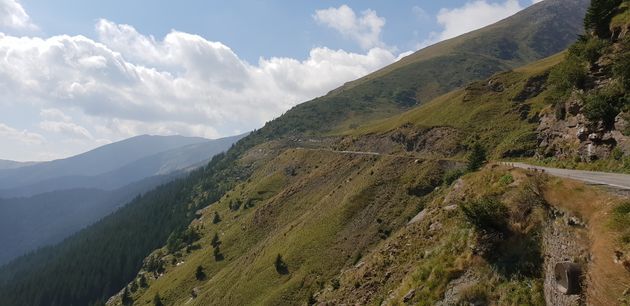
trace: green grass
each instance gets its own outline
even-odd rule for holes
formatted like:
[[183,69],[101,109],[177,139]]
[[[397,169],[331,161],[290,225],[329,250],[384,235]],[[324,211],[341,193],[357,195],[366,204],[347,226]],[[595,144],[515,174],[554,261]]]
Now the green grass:
[[[538,96],[523,102],[515,102],[514,98],[521,92],[529,79],[535,77],[546,74],[549,69],[562,60],[563,53],[516,70],[512,72],[498,74],[485,81],[476,82],[463,89],[452,92],[437,98],[430,102],[399,115],[388,118],[366,123],[354,130],[345,133],[357,137],[373,134],[387,134],[407,124],[411,124],[417,129],[446,126],[454,128],[462,132],[464,136],[458,140],[462,143],[477,141],[492,149],[492,157],[499,158],[511,154],[524,154],[531,153],[535,149],[536,141],[535,129],[538,122],[530,119],[534,114],[545,107],[544,98],[547,93],[543,92]],[[503,87],[503,91],[499,92],[493,90],[487,86],[489,82],[500,83]],[[529,108],[529,112],[521,114],[521,108]]]

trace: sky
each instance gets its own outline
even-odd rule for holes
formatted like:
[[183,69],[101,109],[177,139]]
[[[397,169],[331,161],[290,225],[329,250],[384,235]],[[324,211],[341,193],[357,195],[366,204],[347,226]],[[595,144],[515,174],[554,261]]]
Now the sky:
[[0,0],[0,159],[23,161],[42,161],[72,156],[103,145],[141,134],[198,136],[216,138],[238,134],[258,128],[298,104],[323,95],[336,87],[393,63],[402,57],[429,45],[486,26],[509,16],[541,0],[354,0],[350,1],[262,0],[203,1],[199,0],[169,1],[162,0],[104,1],[65,0]]

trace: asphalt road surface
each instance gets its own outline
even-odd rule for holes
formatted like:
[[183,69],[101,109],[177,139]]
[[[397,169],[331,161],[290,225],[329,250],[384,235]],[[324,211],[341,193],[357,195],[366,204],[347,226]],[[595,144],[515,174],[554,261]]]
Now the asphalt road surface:
[[542,171],[550,175],[577,180],[596,185],[604,185],[620,189],[630,190],[630,175],[624,174],[601,172],[579,170],[575,170],[552,168],[537,166],[521,163],[503,163],[506,165],[514,166],[514,167],[526,169]]

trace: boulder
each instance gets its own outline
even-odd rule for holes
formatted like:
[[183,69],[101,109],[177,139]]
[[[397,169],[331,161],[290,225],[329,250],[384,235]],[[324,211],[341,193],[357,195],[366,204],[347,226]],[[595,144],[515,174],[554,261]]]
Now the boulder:
[[575,295],[581,293],[581,286],[582,270],[580,266],[572,262],[560,262],[555,265],[554,271],[554,275],[556,282],[556,286],[557,290],[566,295]]

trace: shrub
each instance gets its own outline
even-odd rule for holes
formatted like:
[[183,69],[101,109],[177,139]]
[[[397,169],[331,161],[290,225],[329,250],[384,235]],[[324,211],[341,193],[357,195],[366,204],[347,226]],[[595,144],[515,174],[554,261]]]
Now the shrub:
[[333,290],[336,290],[340,288],[340,283],[339,279],[336,278],[332,280],[332,285],[331,283]]
[[591,121],[596,122],[601,120],[607,127],[613,126],[615,118],[621,110],[623,100],[613,94],[603,91],[599,91],[586,96],[583,111],[585,116]]
[[467,220],[479,230],[494,231],[504,232],[507,226],[508,210],[499,200],[492,198],[487,197],[467,202],[462,204],[461,208]]
[[594,37],[587,38],[583,37],[581,39],[569,48],[569,52],[570,56],[574,56],[589,62],[594,63],[599,59],[602,54],[604,50],[608,45],[608,41]]
[[479,143],[475,143],[472,147],[471,151],[468,157],[468,161],[467,170],[473,172],[473,171],[477,171],[483,164],[485,164],[487,156],[486,155],[486,151]]
[[619,147],[615,147],[612,151],[611,153],[611,157],[615,160],[620,161],[623,157],[624,153],[623,152]]
[[506,186],[511,184],[515,181],[514,180],[512,175],[508,173],[508,174],[503,175],[499,180],[499,181],[501,184]]
[[613,67],[613,75],[621,81],[623,88],[627,91],[628,88],[630,88],[630,52],[625,52],[616,58]]
[[569,55],[564,61],[553,68],[550,73],[549,79],[549,83],[554,89],[560,93],[560,96],[564,96],[571,90],[575,88],[582,88],[587,74],[585,63],[577,56]]
[[630,224],[630,202],[627,201],[619,205],[613,209],[613,215],[612,213],[613,221],[613,226],[617,229],[627,229]]
[[450,170],[445,173],[443,179],[444,184],[448,185],[449,186],[458,179],[462,176],[464,175],[464,171],[463,171],[460,169],[452,169],[454,170]]

